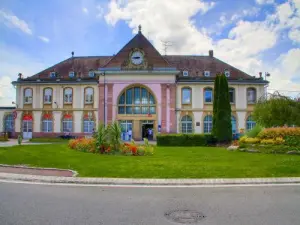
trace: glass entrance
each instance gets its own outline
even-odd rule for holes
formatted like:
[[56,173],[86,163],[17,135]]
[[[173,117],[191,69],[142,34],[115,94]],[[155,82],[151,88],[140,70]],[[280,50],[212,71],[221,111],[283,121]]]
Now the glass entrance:
[[26,139],[31,139],[32,137],[32,120],[23,120],[23,138]]
[[133,131],[132,130],[132,121],[128,120],[123,120],[125,121],[120,121],[121,131],[122,131],[121,138],[124,141],[130,141],[132,139],[132,135]]
[[142,127],[141,125],[142,130],[141,128],[142,135],[141,133],[142,139],[147,138],[149,140],[153,140],[154,126],[154,121],[148,120],[144,120],[146,121],[141,121]]

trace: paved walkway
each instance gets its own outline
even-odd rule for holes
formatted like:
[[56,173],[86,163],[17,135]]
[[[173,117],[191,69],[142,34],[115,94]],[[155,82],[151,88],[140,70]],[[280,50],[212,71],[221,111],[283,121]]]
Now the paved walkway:
[[[0,147],[8,147],[20,145],[18,144],[18,140],[16,139],[9,139],[9,141],[5,142],[0,142]],[[49,143],[35,143],[31,142],[28,140],[23,140],[22,143],[22,145],[34,145],[47,144],[51,144]]]

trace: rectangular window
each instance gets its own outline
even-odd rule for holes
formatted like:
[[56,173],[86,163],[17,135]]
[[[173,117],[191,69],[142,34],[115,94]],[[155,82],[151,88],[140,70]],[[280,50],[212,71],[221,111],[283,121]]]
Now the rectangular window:
[[212,129],[212,122],[204,122],[204,133],[211,133]]
[[182,89],[182,104],[191,104],[191,89],[187,88],[183,88],[185,89]]
[[73,128],[72,130],[73,126],[73,121],[71,120],[64,120],[63,123],[63,132],[72,132]]
[[235,98],[234,89],[229,89],[229,95],[230,103],[235,103]]
[[53,129],[53,124],[52,120],[43,120],[42,123],[42,131],[48,133],[48,132],[52,132],[53,131],[52,127]]
[[93,133],[94,129],[94,121],[89,121],[85,120],[84,123],[84,133]]
[[212,92],[212,90],[208,89],[210,90],[205,90],[205,102],[208,103],[212,103],[213,99]]
[[189,134],[187,133],[192,133],[192,123],[182,123],[182,128],[181,132],[184,133]]
[[127,89],[126,92],[126,104],[132,104],[132,95],[133,89],[131,88],[132,89]]
[[256,93],[254,89],[251,89],[247,90],[247,102],[250,103],[255,103],[256,101]]
[[140,104],[141,103],[140,100],[140,88],[139,87],[135,87],[134,90],[134,104]]

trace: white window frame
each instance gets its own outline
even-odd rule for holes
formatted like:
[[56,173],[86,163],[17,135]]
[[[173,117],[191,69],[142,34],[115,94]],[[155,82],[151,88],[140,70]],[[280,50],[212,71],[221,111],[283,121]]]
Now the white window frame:
[[256,123],[253,119],[251,115],[247,117],[246,124],[246,130],[249,131],[253,129],[256,125]]
[[189,71],[185,70],[183,72],[183,76],[187,77],[188,75],[189,77]]
[[[230,93],[229,96],[229,100],[231,104],[235,104],[236,101],[235,96],[235,88],[231,88],[230,86],[229,91],[230,92],[228,93],[233,92],[233,102],[231,102],[230,95]],[[231,90],[232,90],[233,91],[231,91]]]
[[210,77],[210,71],[206,70],[205,72],[204,70],[204,76],[206,77]]
[[[181,92],[182,96],[182,104],[191,104],[192,98],[192,92],[191,88],[187,87],[183,87],[185,88],[182,88],[182,94]],[[184,97],[183,93],[185,92],[183,91],[188,91],[189,93],[189,101],[187,102],[185,102],[183,97]]]
[[[256,95],[257,95],[256,90],[255,88],[247,88],[247,103],[250,104],[255,104],[257,100],[255,99],[257,98]],[[251,93],[253,94],[248,94]]]
[[[205,134],[210,134],[212,132],[213,124],[213,119],[211,115],[208,115],[204,117],[203,126],[203,130]],[[211,118],[211,120],[206,120],[206,118]],[[207,130],[206,128],[207,126]]]
[[[85,88],[85,97],[84,95],[85,103],[88,104],[92,104],[94,101],[94,89],[92,87],[89,87]],[[86,93],[89,91],[87,90],[92,90],[92,93],[90,94]]]
[[53,132],[53,120],[51,119],[43,119],[42,122],[42,132],[46,133],[50,133]]
[[93,71],[89,71],[88,75],[90,76],[88,77],[94,77],[95,76],[95,72]]
[[[191,116],[185,115],[187,116],[183,116],[181,119],[181,133],[188,134],[192,134],[193,132],[193,120]],[[192,120],[186,120],[186,118],[190,118]]]
[[[33,90],[30,88],[25,88],[24,91],[24,104],[32,104],[33,98]],[[27,91],[30,91],[30,93],[27,93]]]
[[69,73],[69,77],[72,78],[76,77],[75,76],[75,72],[74,71],[70,71]]
[[62,131],[65,133],[69,132],[73,132],[73,119],[63,119],[62,124]]
[[[64,103],[72,103],[73,101],[73,89],[71,88],[65,88],[64,91]],[[67,90],[71,90],[71,93],[66,93]]]
[[[205,88],[204,91],[204,102],[207,103],[213,103],[213,97],[214,99],[213,94],[213,89],[211,88]],[[211,101],[206,101],[206,91],[210,91],[211,93]]]
[[94,120],[86,119],[84,119],[83,122],[83,132],[86,133],[92,133],[94,132],[95,124]]
[[[45,104],[49,104],[53,102],[52,101],[53,92],[52,88],[45,88],[44,91],[44,102]],[[51,91],[51,94],[47,93],[49,94],[46,93],[48,89],[49,90]]]
[[50,78],[55,78],[56,76],[56,72],[50,72]]
[[226,77],[230,77],[230,70],[226,69],[224,72],[224,73]]

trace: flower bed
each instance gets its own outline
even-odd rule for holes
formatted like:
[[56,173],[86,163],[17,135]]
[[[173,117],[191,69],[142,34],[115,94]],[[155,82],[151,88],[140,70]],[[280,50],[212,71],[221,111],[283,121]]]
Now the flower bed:
[[298,127],[293,128],[289,127],[281,127],[279,128],[268,128],[264,129],[255,137],[250,137],[244,136],[240,138],[239,143],[239,149],[245,150],[246,149],[254,149],[260,152],[269,153],[286,153],[291,151],[300,153],[300,128]]

